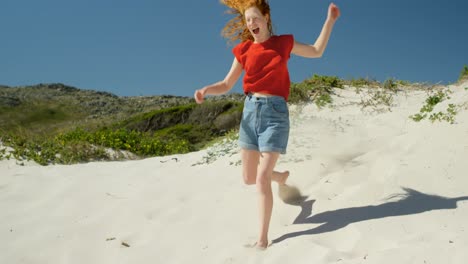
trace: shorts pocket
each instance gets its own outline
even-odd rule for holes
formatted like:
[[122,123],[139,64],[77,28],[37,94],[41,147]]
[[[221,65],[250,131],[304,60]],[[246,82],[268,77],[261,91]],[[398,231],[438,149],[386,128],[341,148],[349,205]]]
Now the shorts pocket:
[[278,113],[283,114],[287,114],[288,112],[288,108],[286,103],[284,102],[273,102],[272,105],[273,110]]

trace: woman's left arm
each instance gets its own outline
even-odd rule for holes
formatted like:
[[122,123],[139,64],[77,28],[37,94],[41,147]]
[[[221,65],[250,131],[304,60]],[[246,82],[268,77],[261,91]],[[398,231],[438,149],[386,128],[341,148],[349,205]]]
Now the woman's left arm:
[[322,56],[325,50],[332,31],[334,25],[336,21],[340,15],[340,10],[335,4],[331,3],[329,6],[327,18],[320,34],[315,43],[312,45],[305,44],[295,41],[293,48],[291,52],[296,55],[308,58],[317,58]]

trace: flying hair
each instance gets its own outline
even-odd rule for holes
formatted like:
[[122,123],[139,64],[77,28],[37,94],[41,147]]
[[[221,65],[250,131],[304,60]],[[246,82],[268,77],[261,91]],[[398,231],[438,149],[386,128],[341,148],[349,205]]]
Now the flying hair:
[[268,22],[268,28],[271,34],[273,34],[273,30],[271,21],[270,9],[269,4],[267,0],[221,0],[220,3],[226,6],[230,9],[225,12],[235,16],[227,22],[221,33],[223,37],[227,39],[231,43],[238,41],[242,42],[248,40],[254,40],[254,39],[247,27],[245,19],[244,14],[247,9],[251,7],[257,7],[264,16],[268,15],[270,19]]

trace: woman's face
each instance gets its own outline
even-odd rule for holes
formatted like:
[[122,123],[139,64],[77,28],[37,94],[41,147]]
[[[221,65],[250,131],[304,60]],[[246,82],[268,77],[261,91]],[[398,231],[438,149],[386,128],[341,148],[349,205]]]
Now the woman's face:
[[256,42],[261,42],[267,39],[270,35],[270,33],[268,27],[268,15],[264,16],[257,7],[254,6],[247,9],[244,14],[246,22],[247,27],[254,38]]

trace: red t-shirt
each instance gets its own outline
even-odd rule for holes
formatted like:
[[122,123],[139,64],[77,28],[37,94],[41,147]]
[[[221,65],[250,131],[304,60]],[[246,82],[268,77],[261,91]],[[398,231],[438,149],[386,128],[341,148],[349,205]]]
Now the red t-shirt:
[[289,95],[290,85],[290,81],[287,63],[294,44],[294,39],[292,35],[281,35],[279,36],[272,36],[266,41],[262,43],[255,43],[250,40],[245,41],[237,45],[233,49],[233,53],[238,61],[243,67],[245,71],[243,82],[243,88],[245,94],[258,92],[273,95],[282,96],[287,100]]

